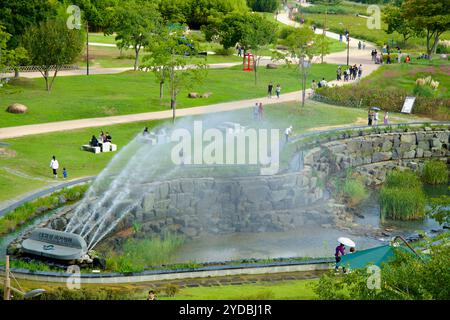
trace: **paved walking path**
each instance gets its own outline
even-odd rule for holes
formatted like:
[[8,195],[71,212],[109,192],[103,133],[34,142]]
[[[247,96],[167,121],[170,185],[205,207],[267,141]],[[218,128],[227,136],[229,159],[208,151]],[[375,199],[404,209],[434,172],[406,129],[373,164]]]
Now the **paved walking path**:
[[[0,140],[11,138],[37,134],[71,130],[92,127],[105,127],[110,125],[171,118],[173,114],[171,110],[135,114],[64,121],[4,128],[0,128]],[[177,110],[177,117],[182,116],[191,116],[209,113],[236,110],[251,107],[257,102],[261,102],[265,105],[293,101],[301,101],[301,91],[282,94],[280,99],[263,97],[259,98],[228,102],[211,105],[181,109]],[[357,45],[359,40],[351,38],[350,45],[350,64],[363,64],[363,77],[377,69],[379,65],[375,65],[371,60],[370,52],[372,45],[366,42],[366,50],[358,50]],[[347,51],[330,54],[324,57],[324,61],[329,63],[346,65]],[[100,68],[92,70],[92,74],[118,73],[127,70],[131,68],[112,68],[105,69]],[[300,24],[290,20],[287,13],[280,13],[277,17],[278,21],[290,26],[301,27]],[[339,86],[357,81],[357,80],[346,82],[340,81],[333,81],[329,82],[329,86]],[[210,65],[219,68],[224,68],[239,64],[241,62]],[[339,40],[339,35],[331,32],[326,32],[326,36]],[[73,75],[79,72],[85,72],[84,70],[66,71],[63,75]],[[307,89],[307,98],[311,93],[311,89]],[[316,29],[316,33],[321,34],[322,29]]]

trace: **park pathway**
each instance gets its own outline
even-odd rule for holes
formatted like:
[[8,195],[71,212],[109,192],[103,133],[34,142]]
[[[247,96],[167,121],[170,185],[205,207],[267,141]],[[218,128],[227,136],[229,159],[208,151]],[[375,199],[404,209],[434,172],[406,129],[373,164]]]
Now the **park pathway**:
[[[31,135],[61,131],[65,131],[93,127],[104,127],[117,124],[164,119],[168,119],[172,117],[172,110],[168,110],[126,115],[73,120],[55,122],[20,126],[12,127],[0,128],[0,140]],[[280,99],[263,97],[222,103],[210,105],[180,109],[177,110],[177,117],[184,116],[194,116],[209,113],[229,111],[252,107],[256,102],[260,102],[266,105],[295,101],[301,101],[301,90],[296,92],[286,93],[281,95]],[[370,52],[373,47],[371,43],[366,43],[366,50],[358,50],[358,44],[359,40],[351,38],[349,50],[350,64],[363,64],[363,78],[377,69],[380,65],[375,65],[371,60]],[[347,51],[343,51],[326,55],[324,61],[331,64],[337,64],[346,65]],[[132,70],[129,68],[100,68],[92,70],[92,74],[118,73],[128,70]],[[302,27],[299,23],[290,20],[287,13],[284,12],[277,15],[277,20],[285,24],[296,27]],[[333,81],[329,82],[329,86],[340,86],[346,84],[351,84],[359,80],[355,80],[344,83],[343,81]],[[224,68],[239,64],[241,62],[210,65],[219,68]],[[86,70],[65,71],[64,75],[74,75],[78,72],[84,73]],[[339,39],[339,35],[331,32],[326,32],[326,36],[335,39]],[[311,94],[311,89],[306,89],[306,95],[308,98]],[[316,28],[316,33],[321,34],[324,30]]]

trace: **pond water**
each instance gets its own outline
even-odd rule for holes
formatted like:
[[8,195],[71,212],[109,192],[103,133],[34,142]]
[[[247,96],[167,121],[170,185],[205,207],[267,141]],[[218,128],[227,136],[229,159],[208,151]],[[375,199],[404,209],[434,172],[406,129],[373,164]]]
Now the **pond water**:
[[[388,243],[393,235],[401,235],[405,237],[416,234],[419,229],[432,235],[432,230],[442,229],[436,221],[428,218],[416,221],[386,221],[382,223],[380,217],[380,207],[378,201],[378,191],[373,191],[371,195],[359,209],[359,213],[365,218],[356,218],[355,223],[366,226],[370,225],[376,228],[387,229],[392,236],[388,236],[379,237],[354,234],[336,229],[309,225],[294,231],[282,232],[242,233],[229,235],[207,236],[186,242],[175,254],[174,262],[186,262],[190,261],[205,262],[235,260],[250,258],[263,259],[267,258],[310,257],[324,257],[333,256],[338,237],[345,236],[354,240],[360,250]],[[428,197],[434,197],[445,194],[449,194],[448,186],[425,186],[425,191]]]
[[[388,243],[390,236],[380,237],[353,234],[336,229],[308,225],[293,231],[281,232],[239,233],[226,235],[206,236],[186,242],[174,255],[174,263],[192,262],[208,262],[237,260],[253,258],[260,259],[285,257],[323,257],[332,256],[337,243],[336,239],[341,236],[347,236],[354,240],[360,250]],[[360,208],[359,213],[365,218],[355,218],[357,224],[390,230],[390,235],[402,235],[406,237],[422,230],[430,234],[435,229],[442,229],[437,222],[429,218],[418,221],[387,221],[383,224],[380,219],[380,208],[378,202],[378,192],[374,191]],[[59,212],[61,208],[49,212],[41,217],[36,218],[28,225],[15,232],[0,238],[0,260],[4,257],[8,244],[22,234],[30,230],[55,213]],[[433,187],[427,186],[425,190],[428,196],[432,197],[444,194],[450,194],[447,186]]]

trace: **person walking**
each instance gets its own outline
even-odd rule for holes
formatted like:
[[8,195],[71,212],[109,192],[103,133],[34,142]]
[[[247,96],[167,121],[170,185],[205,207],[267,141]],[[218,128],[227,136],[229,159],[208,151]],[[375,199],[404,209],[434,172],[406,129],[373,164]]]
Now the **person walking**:
[[362,75],[362,65],[361,63],[358,69],[358,78],[361,79]]
[[262,103],[259,103],[258,112],[258,117],[261,122],[263,119],[263,115],[264,111]]
[[281,92],[281,88],[280,84],[277,84],[276,89],[276,93],[278,100],[280,97]]
[[285,129],[285,140],[287,144],[289,140],[289,137],[292,133],[292,126],[291,126]]
[[341,79],[342,71],[341,66],[338,66],[336,73],[337,82],[338,80],[339,82],[342,78]]
[[256,102],[254,107],[253,110],[253,119],[256,120],[258,119],[259,113],[259,106],[258,102]]
[[341,243],[335,248],[335,262],[336,262],[335,266],[335,270],[338,271],[339,267],[339,263],[341,260],[341,256],[345,255],[345,245]]
[[66,168],[64,166],[63,170],[63,174],[62,172],[63,175],[63,179],[67,179],[67,175],[68,176]]
[[270,82],[268,86],[268,98],[272,98],[273,86],[272,82]]
[[312,91],[312,95],[314,95],[318,87],[317,83],[313,78],[311,86]]
[[372,113],[370,109],[369,108],[368,115],[368,126],[372,126]]
[[58,161],[55,156],[53,156],[51,161],[50,164],[51,169],[55,179],[57,178],[57,170],[59,169],[59,165]]
[[385,111],[384,116],[384,125],[388,125],[389,124],[389,120],[388,117],[389,119],[388,113],[389,112]]
[[339,33],[339,41],[342,42],[343,38],[343,37],[342,33]]
[[379,125],[378,124],[379,116],[378,111],[375,111],[375,112],[373,116],[374,119],[373,120],[375,126]]

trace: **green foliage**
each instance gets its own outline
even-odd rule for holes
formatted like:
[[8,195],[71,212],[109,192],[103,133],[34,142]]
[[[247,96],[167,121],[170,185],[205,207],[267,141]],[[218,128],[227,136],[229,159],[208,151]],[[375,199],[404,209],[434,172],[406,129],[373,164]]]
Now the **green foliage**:
[[387,175],[385,184],[383,186],[380,192],[380,199],[381,215],[382,219],[405,220],[411,220],[423,218],[425,214],[425,209],[426,199],[425,194],[422,188],[422,184],[419,178],[416,174],[409,170],[403,171],[395,170]]
[[114,13],[110,16],[108,24],[105,34],[110,35],[108,34],[116,33],[115,39],[119,48],[128,48],[132,46],[135,52],[135,57],[134,70],[137,70],[139,61],[139,53],[141,48],[148,45],[152,36],[160,27],[160,16],[155,3],[149,1],[147,2],[143,2],[131,0],[128,0],[117,5],[114,9]]
[[38,300],[128,300],[132,299],[132,292],[128,290],[121,290],[105,288],[97,288],[93,289],[89,288],[83,288],[79,289],[71,290],[65,287],[58,287],[58,288],[47,291],[38,298]]
[[338,275],[334,272],[330,272],[322,277],[314,287],[314,292],[318,295],[319,299],[332,300],[341,300],[345,299],[358,300],[427,300],[431,299],[440,300],[445,300],[450,299],[450,275],[448,271],[450,267],[450,259],[448,259],[450,252],[450,246],[442,245],[431,247],[431,253],[429,259],[422,260],[411,254],[396,250],[395,259],[381,265],[381,283],[379,289],[369,289],[368,283],[371,282],[370,276],[373,274],[364,269],[358,269],[344,275]]
[[[431,198],[430,200],[429,207],[427,210],[427,215],[438,222],[438,223],[442,225],[445,224],[449,225],[450,223],[450,196],[446,195],[442,195],[442,196],[435,198]],[[449,189],[450,191],[450,186]]]
[[352,174],[352,172],[348,172],[345,178],[343,179],[336,178],[333,182],[334,192],[337,197],[343,198],[351,208],[359,204],[368,197],[368,192],[361,177]]
[[79,200],[83,196],[89,185],[82,185],[69,188],[65,188],[46,197],[40,198],[34,201],[25,203],[14,210],[0,218],[0,236],[1,236],[14,231],[21,226],[24,225],[33,219],[49,211],[64,205],[58,200],[63,197],[66,201],[73,202]]
[[157,236],[146,239],[135,239],[131,238],[126,240],[120,252],[110,251],[106,256],[107,269],[116,272],[139,272],[144,270],[149,267],[162,264],[168,264],[171,260],[171,256],[175,250],[181,246],[184,242],[184,238],[180,236],[168,233],[167,233],[161,238]]
[[38,0],[17,0],[13,1],[0,1],[0,22],[6,27],[6,31],[13,36],[8,41],[8,48],[14,49],[20,45],[22,37],[27,29],[37,25],[41,22],[47,19],[50,19],[55,16],[58,5],[58,1]]
[[180,290],[179,286],[175,284],[167,284],[164,288],[164,290],[167,296],[170,297],[174,297]]
[[447,184],[448,182],[449,171],[446,163],[442,161],[436,160],[432,160],[430,161],[426,161],[423,170],[422,174],[422,178],[425,183],[436,185],[437,184]]
[[[70,30],[67,26],[65,21],[61,19],[43,21],[37,26],[32,27],[27,30],[23,38],[24,47],[28,51],[30,58],[32,64],[38,67],[45,80],[47,92],[51,90],[58,71],[63,65],[73,63],[81,53],[84,45],[83,34],[77,29]],[[54,74],[51,82],[48,81],[49,73],[54,67]]]
[[247,0],[247,3],[250,8],[254,11],[259,12],[274,12],[279,8],[280,4],[280,0]]

